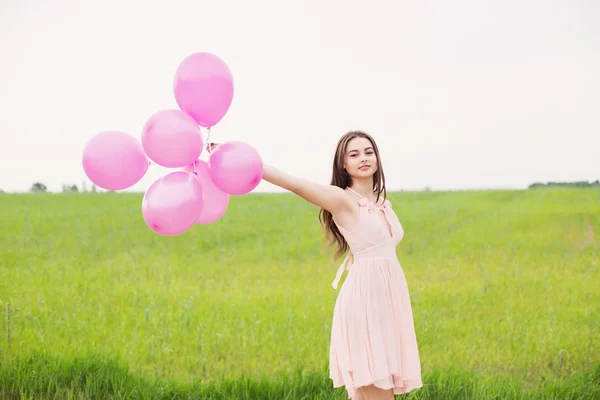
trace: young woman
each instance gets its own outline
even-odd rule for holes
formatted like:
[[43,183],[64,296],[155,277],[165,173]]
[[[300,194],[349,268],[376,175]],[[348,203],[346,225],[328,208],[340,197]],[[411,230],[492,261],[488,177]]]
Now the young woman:
[[339,293],[334,309],[330,348],[330,376],[335,388],[345,386],[349,397],[356,400],[394,399],[394,394],[401,394],[422,387],[420,361],[408,288],[402,268],[397,259],[395,249],[403,236],[403,229],[386,196],[385,179],[377,146],[373,138],[364,132],[352,131],[342,136],[336,146],[331,185],[322,185],[288,174],[268,165],[264,167],[264,180],[290,191],[321,208],[319,216],[327,234],[337,246],[336,257],[348,252],[346,258],[339,269],[333,284],[335,289],[345,268],[349,271]]
[[336,146],[331,185],[322,185],[288,174],[269,165],[264,165],[264,180],[292,192],[321,208],[319,218],[328,236],[337,247],[336,258],[347,252],[345,260],[339,268],[333,284],[334,289],[345,269],[349,271],[335,303],[330,346],[330,376],[335,388],[345,386],[349,397],[355,400],[394,399],[394,394],[403,394],[422,386],[420,362],[408,288],[402,268],[397,259],[395,250],[403,235],[403,229],[386,196],[385,179],[377,146],[371,135],[358,131],[351,131],[342,136]]

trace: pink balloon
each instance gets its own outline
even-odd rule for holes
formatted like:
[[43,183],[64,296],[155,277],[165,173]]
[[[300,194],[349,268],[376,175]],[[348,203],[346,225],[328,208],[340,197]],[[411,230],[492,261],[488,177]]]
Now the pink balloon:
[[218,145],[209,156],[208,166],[210,178],[219,189],[224,192],[233,195],[240,195],[245,194],[253,190],[261,181],[263,174],[263,163],[261,157],[253,147],[246,143],[237,141],[239,142],[226,142]]
[[223,216],[228,206],[230,195],[220,190],[212,181],[209,174],[209,168],[206,162],[198,160],[194,163],[183,170],[193,173],[195,172],[202,185],[204,198],[204,206],[201,214],[196,223],[199,224],[208,224],[214,222]]
[[195,119],[198,125],[205,127],[211,127],[215,125],[222,119],[229,109],[233,99],[234,87],[232,74],[226,63],[216,55],[204,52],[191,54],[181,62],[176,71],[174,82],[174,93],[176,101],[180,109]]
[[175,171],[155,181],[145,193],[142,203],[142,214],[147,225],[154,231],[162,235],[171,236],[182,234],[193,226],[202,212],[204,202],[201,184],[195,175],[184,171]]
[[194,119],[180,110],[164,110],[158,112],[151,116],[144,126],[142,132],[142,145],[146,153],[150,159],[161,166],[173,168],[179,167],[183,167],[192,163],[199,157],[203,149],[203,142],[200,129]]
[[98,187],[109,190],[120,190],[128,188],[139,182],[147,172],[149,163],[141,144],[132,136],[126,133],[118,131],[106,131],[97,134],[87,143],[83,151],[82,162],[83,169],[90,180]]

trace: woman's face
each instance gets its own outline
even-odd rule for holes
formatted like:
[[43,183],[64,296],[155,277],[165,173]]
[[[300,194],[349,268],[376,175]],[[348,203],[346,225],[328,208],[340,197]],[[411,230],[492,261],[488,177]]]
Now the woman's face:
[[348,173],[353,178],[365,178],[373,176],[377,170],[377,158],[373,147],[369,139],[360,137],[355,137],[348,142],[344,159],[344,167]]

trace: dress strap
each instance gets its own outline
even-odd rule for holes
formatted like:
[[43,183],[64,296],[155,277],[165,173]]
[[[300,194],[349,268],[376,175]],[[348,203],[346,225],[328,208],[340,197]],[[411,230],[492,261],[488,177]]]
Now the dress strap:
[[363,199],[363,197],[354,190],[352,188],[348,187],[346,188],[353,193],[361,199]]
[[339,267],[334,280],[332,283],[332,287],[337,290],[337,286],[342,276],[345,269],[349,269],[349,268],[352,264],[349,263],[350,259],[350,257],[354,258],[352,251],[350,250],[349,249],[348,253]]

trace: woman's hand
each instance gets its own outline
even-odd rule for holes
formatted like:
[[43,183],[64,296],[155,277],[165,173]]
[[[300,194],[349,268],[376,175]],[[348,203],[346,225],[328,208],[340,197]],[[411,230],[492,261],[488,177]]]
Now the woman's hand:
[[207,144],[206,145],[206,149],[209,153],[213,151],[219,144],[217,143],[209,143]]

